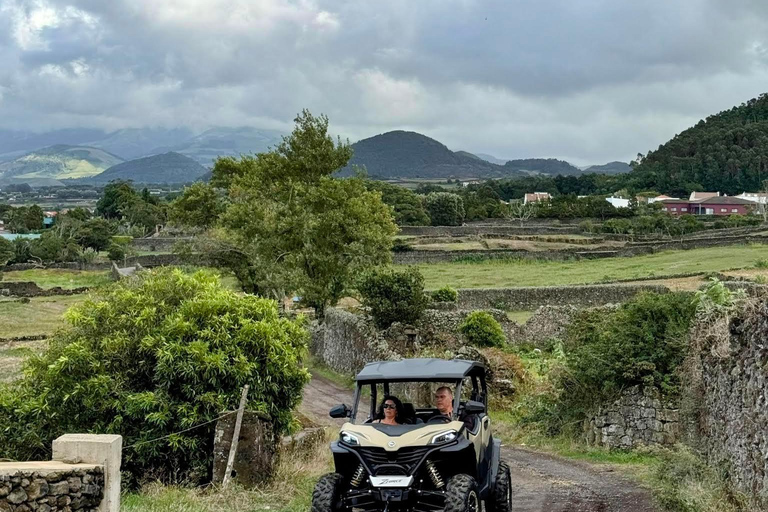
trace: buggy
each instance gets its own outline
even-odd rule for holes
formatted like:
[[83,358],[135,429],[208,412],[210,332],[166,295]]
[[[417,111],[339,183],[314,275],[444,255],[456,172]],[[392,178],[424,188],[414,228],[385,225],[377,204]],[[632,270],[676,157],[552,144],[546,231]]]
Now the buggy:
[[[343,403],[330,410],[331,417],[346,419],[338,439],[330,444],[336,471],[320,478],[315,487],[312,499],[312,512],[362,511],[481,512],[483,503],[487,512],[509,512],[511,508],[511,479],[509,467],[501,459],[500,441],[493,438],[487,408],[486,369],[481,363],[466,360],[409,359],[405,360],[369,363],[357,374],[354,401],[351,407]],[[399,395],[403,401],[398,425],[389,425],[378,422],[377,404],[383,396]],[[447,386],[454,392],[451,414],[441,414],[432,404],[433,393],[440,386]]]

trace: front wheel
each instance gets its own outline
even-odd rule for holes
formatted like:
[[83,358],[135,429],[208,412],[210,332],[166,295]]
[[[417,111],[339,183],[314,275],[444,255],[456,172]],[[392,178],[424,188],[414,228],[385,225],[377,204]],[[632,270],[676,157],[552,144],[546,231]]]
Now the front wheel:
[[446,487],[445,508],[445,512],[481,512],[476,482],[471,476],[464,474],[459,474],[452,477],[448,482]]
[[331,473],[325,475],[320,478],[315,486],[312,497],[311,512],[340,512],[346,510],[343,506],[343,502],[342,497],[344,481],[342,475],[335,473]]
[[486,504],[487,512],[511,512],[512,506],[512,502],[511,493],[512,489],[511,482],[511,475],[509,466],[504,462],[500,462],[492,494]]

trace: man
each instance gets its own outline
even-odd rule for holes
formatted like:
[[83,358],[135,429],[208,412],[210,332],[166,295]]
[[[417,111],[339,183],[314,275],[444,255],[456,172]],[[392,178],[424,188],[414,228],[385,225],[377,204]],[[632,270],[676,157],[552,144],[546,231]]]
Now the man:
[[[432,417],[435,418],[441,416],[451,419],[453,411],[453,402],[454,398],[453,391],[448,386],[441,386],[436,391],[434,396],[435,400],[435,406],[439,414]],[[467,415],[460,419],[468,430],[473,430],[475,425],[475,419],[474,415]]]

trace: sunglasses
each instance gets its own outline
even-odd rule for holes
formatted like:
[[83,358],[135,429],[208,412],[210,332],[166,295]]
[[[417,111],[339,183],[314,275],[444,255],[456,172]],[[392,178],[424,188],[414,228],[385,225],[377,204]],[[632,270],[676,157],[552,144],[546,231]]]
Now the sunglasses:
[[396,405],[394,404],[383,404],[383,409],[396,409]]

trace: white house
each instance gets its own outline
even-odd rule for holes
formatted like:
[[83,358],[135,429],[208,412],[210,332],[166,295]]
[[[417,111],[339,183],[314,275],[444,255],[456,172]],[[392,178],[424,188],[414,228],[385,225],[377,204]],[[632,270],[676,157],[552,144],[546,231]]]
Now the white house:
[[761,204],[768,204],[768,194],[764,193],[753,193],[743,192],[742,194],[735,196],[739,198]]

